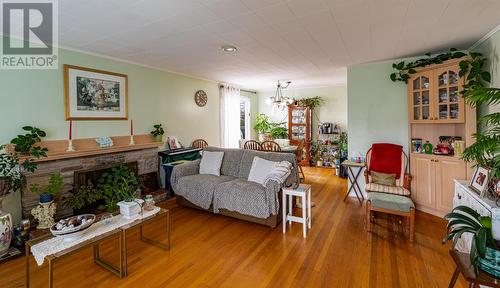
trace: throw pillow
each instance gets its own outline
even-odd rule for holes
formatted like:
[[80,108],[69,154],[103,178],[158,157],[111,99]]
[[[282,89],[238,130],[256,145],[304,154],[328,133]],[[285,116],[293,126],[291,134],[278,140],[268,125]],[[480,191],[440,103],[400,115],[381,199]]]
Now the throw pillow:
[[395,186],[396,182],[396,174],[388,174],[379,172],[371,171],[370,172],[372,183],[384,185],[389,186]]
[[291,173],[292,165],[290,162],[286,161],[282,161],[278,163],[277,164],[265,178],[264,183],[263,185],[266,186],[268,181],[273,180],[279,183],[280,185],[284,183],[287,178],[290,174]]
[[211,175],[220,176],[220,170],[224,154],[224,152],[218,152],[204,151],[200,164],[199,174],[207,174]]
[[266,178],[269,173],[280,163],[263,159],[259,157],[255,156],[253,160],[249,175],[247,180],[249,181],[258,183],[262,185],[265,185]]

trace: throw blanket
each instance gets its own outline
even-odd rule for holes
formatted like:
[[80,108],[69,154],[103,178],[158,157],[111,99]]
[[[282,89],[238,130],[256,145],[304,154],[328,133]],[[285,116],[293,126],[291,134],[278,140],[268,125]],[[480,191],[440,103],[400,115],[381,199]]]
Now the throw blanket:
[[267,175],[265,180],[264,182],[264,186],[267,186],[267,184],[270,180],[274,180],[280,184],[281,185],[284,183],[290,174],[291,173],[292,165],[290,162],[286,161],[282,161],[277,165],[276,165],[274,169]]

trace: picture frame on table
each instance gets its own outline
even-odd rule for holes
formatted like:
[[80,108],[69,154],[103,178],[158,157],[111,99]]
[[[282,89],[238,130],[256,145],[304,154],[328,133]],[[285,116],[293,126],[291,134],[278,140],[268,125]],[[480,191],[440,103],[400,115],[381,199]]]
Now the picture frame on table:
[[128,120],[128,76],[124,74],[64,64],[64,87],[66,116],[66,120]]
[[469,186],[472,189],[481,197],[485,196],[488,189],[489,178],[489,174],[490,170],[484,167],[478,166],[477,166],[474,173]]

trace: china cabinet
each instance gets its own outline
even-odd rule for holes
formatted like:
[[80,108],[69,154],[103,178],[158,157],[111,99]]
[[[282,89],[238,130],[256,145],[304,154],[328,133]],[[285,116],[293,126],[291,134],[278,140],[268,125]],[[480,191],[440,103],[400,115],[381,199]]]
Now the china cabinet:
[[303,149],[301,165],[310,165],[310,146],[312,139],[312,132],[311,128],[312,126],[311,109],[306,106],[288,105],[288,128],[289,134],[290,144],[295,146],[299,145],[300,141],[304,140],[304,144]]
[[436,155],[440,151],[435,151],[431,154],[423,154],[421,150],[416,151],[412,145],[412,139],[417,139],[423,143],[428,142],[435,147],[440,144],[440,139],[446,136],[463,141],[465,148],[475,142],[472,136],[476,131],[476,113],[475,109],[465,104],[460,94],[465,80],[459,76],[459,63],[462,59],[454,59],[441,64],[437,64],[418,69],[416,74],[412,74],[408,82],[408,99],[410,163],[410,170],[412,177],[411,195],[418,209],[441,217],[453,209],[454,179],[463,180],[471,178],[472,168],[456,155]]
[[463,78],[459,77],[459,68],[458,63],[453,62],[448,65],[440,66],[437,68],[424,70],[415,74],[410,78],[408,88],[409,112],[410,117],[409,119],[410,123],[464,123],[465,119],[465,107],[464,100],[460,95],[460,91],[463,85]]

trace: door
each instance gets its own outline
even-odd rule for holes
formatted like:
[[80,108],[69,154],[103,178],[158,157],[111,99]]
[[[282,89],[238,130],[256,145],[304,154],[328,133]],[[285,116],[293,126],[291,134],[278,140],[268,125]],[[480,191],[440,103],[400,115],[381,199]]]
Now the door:
[[425,123],[432,122],[433,118],[432,93],[432,89],[433,85],[432,80],[433,71],[425,71],[415,74],[409,79],[408,88],[409,119],[410,123]]
[[443,123],[463,123],[465,119],[464,99],[460,95],[460,91],[463,84],[463,79],[459,77],[459,69],[458,65],[451,66],[440,68],[435,70],[435,76],[436,96],[434,99],[433,103],[435,114],[432,116],[437,118],[438,122]]
[[434,188],[435,176],[432,172],[434,168],[433,167],[434,162],[429,158],[414,156],[411,159],[411,173],[412,177],[411,188],[411,193],[412,197],[416,204],[424,206],[431,208],[435,208],[434,193]]
[[240,97],[240,138],[243,139],[252,139],[251,135],[249,134],[251,133],[250,126],[250,99],[247,97],[242,97],[244,96]]
[[436,179],[435,187],[436,203],[436,208],[443,212],[448,213],[452,210],[453,206],[453,200],[455,192],[455,184],[454,179],[462,180],[466,178],[466,166],[464,162],[454,158],[448,159],[443,159],[443,156],[438,159],[434,159],[434,163]]

